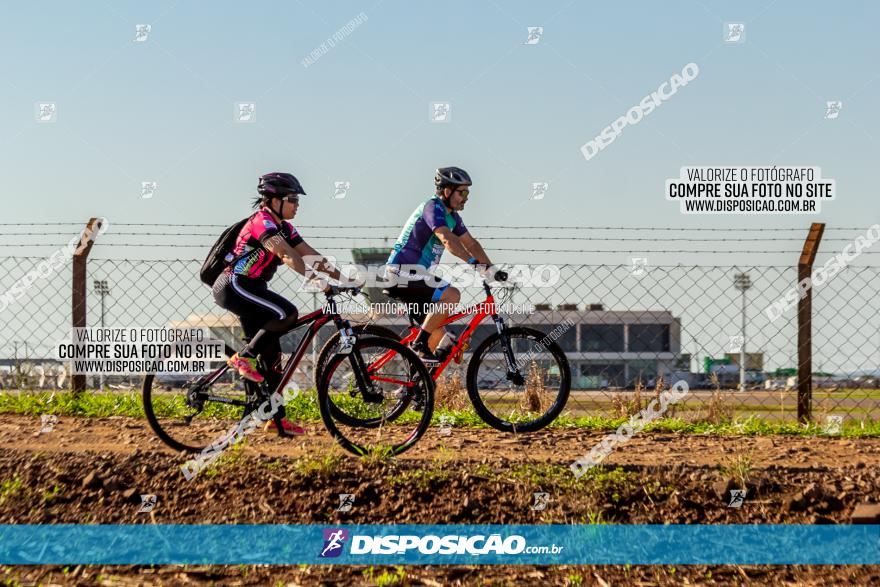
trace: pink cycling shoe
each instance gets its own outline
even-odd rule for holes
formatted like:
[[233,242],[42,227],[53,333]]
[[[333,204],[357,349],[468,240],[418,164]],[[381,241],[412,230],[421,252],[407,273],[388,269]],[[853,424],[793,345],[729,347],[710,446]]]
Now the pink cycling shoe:
[[[301,435],[305,434],[305,429],[292,423],[286,418],[282,418],[282,426],[285,433],[293,435]],[[277,428],[273,418],[266,422],[264,429],[266,432],[277,431]]]
[[259,383],[264,380],[263,374],[262,376],[257,369],[257,362],[256,358],[246,357],[242,357],[237,353],[227,360],[227,364],[232,368],[237,370],[242,377],[251,381]]

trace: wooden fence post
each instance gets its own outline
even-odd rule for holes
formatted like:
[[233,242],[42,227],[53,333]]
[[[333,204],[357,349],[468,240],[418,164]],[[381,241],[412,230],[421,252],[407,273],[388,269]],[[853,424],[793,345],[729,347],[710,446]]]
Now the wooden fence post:
[[[797,371],[798,381],[798,420],[803,423],[810,423],[812,419],[812,333],[811,325],[812,309],[812,286],[810,286],[798,303],[798,367]],[[809,233],[803,247],[798,266],[798,285],[805,279],[811,279],[812,268],[825,227],[824,223],[812,223]]]
[[[72,268],[72,328],[86,327],[87,323],[87,259],[102,223],[100,218],[91,218],[84,231],[79,245],[73,255]],[[73,374],[71,378],[72,391],[78,394],[86,389],[86,376],[82,374]]]

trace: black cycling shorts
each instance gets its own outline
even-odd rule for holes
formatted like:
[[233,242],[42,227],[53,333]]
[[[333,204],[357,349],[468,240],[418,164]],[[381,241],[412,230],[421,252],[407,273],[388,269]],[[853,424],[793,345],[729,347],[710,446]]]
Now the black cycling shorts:
[[438,303],[445,290],[451,285],[443,280],[436,288],[422,280],[405,281],[405,285],[397,285],[387,288],[388,295],[393,299],[413,306],[408,306],[408,313],[417,324],[421,325],[428,314],[427,310],[431,303]]
[[[270,290],[266,281],[259,278],[251,278],[224,272],[218,278],[213,287],[214,300],[219,306],[235,314],[239,317],[245,337],[251,340],[269,321],[295,321],[298,315],[297,308],[288,300],[279,294]],[[268,365],[272,367],[280,356],[280,333],[267,331],[262,336],[255,351],[261,354]]]

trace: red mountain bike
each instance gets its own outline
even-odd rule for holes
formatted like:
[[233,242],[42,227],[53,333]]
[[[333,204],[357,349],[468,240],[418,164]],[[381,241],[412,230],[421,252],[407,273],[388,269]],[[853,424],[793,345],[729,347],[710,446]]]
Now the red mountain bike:
[[[525,327],[508,327],[498,314],[491,288],[484,279],[485,300],[451,316],[444,322],[445,326],[472,314],[473,318],[459,337],[448,356],[438,365],[432,368],[431,376],[436,381],[451,362],[462,363],[464,351],[468,349],[471,337],[479,324],[489,316],[493,321],[497,331],[481,342],[472,353],[467,370],[466,385],[470,400],[481,419],[498,430],[509,432],[530,432],[542,429],[553,421],[563,410],[569,397],[571,381],[570,367],[565,354],[558,344],[541,331]],[[418,334],[418,325],[410,315],[411,328],[401,336],[388,328],[373,324],[356,325],[353,330],[364,334],[399,339],[404,345],[414,341]],[[338,334],[334,334],[325,344],[316,363],[316,373],[335,354],[340,340]],[[329,405],[332,416],[353,426],[376,424],[359,418],[337,405]],[[395,354],[390,351],[369,368],[379,368]],[[389,416],[395,415],[393,407]],[[396,408],[405,408],[405,403]]]
[[[150,426],[164,443],[178,451],[198,452],[210,445],[220,442],[231,430],[229,421],[243,421],[252,411],[265,416],[271,403],[275,406],[314,337],[322,326],[332,321],[338,330],[335,334],[338,343],[342,334],[346,337],[333,356],[326,357],[319,371],[317,394],[321,417],[334,439],[345,449],[358,455],[377,450],[397,455],[413,445],[430,426],[433,407],[434,384],[428,370],[415,353],[397,340],[352,332],[350,324],[339,316],[335,296],[344,293],[357,294],[359,288],[332,285],[332,291],[326,294],[326,305],[320,309],[300,317],[287,332],[308,325],[292,355],[282,366],[283,372],[280,382],[274,390],[264,382],[259,384],[245,380],[242,386],[223,377],[229,369],[224,360],[220,367],[185,383],[179,390],[161,391],[153,373],[145,377],[143,388],[144,410]],[[357,414],[366,424],[354,427],[334,418],[332,413]],[[280,425],[281,411],[276,409],[274,416],[279,435],[285,436]],[[419,405],[421,409],[401,419],[410,405]],[[228,345],[224,352],[230,357],[235,351]]]

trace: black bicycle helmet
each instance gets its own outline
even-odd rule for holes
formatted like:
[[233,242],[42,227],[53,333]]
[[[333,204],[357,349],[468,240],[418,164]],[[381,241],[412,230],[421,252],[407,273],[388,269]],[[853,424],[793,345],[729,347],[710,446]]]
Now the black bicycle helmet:
[[440,188],[451,186],[472,185],[472,180],[468,173],[461,168],[452,166],[448,167],[437,168],[435,175],[435,187]]
[[259,178],[258,189],[259,194],[265,197],[278,197],[290,194],[306,194],[298,179],[290,173],[278,172],[272,172],[264,175]]

